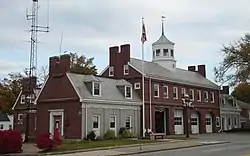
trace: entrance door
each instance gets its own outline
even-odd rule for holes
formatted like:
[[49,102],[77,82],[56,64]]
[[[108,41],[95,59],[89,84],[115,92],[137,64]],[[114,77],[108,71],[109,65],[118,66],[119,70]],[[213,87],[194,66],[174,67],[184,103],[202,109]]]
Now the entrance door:
[[191,115],[191,126],[192,134],[199,134],[199,117],[197,112],[193,112]]
[[165,115],[164,110],[160,110],[160,111],[158,110],[156,111],[155,112],[155,132],[158,133],[165,133],[165,124],[164,120],[165,121],[164,115],[164,113]]
[[183,128],[183,110],[175,110],[174,115],[174,123],[175,127],[174,125],[175,130],[175,134],[183,134],[184,133]]
[[60,136],[61,134],[62,136],[62,116],[60,115],[54,115],[53,117],[54,121],[53,132],[52,136],[54,134],[55,130],[58,130]]
[[110,125],[109,126],[110,130],[114,131],[116,136],[117,132],[116,127],[116,116],[114,115],[112,116],[110,116]]
[[96,115],[93,116],[93,120],[92,123],[93,121],[92,125],[93,127],[92,126],[94,133],[95,131],[96,137],[99,137],[100,135],[100,116]]
[[212,117],[211,113],[207,113],[206,116],[206,132],[208,133],[212,133],[212,126],[213,128],[212,123]]

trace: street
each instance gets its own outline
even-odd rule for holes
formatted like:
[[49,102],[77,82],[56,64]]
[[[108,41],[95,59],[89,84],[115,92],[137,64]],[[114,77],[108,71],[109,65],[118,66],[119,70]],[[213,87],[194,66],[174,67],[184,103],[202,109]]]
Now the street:
[[221,134],[200,135],[199,136],[200,138],[204,140],[214,140],[229,141],[232,143],[217,145],[206,146],[191,148],[176,150],[164,151],[152,153],[147,153],[136,155],[137,156],[164,156],[168,155],[175,156],[222,156],[250,156],[250,133],[223,133]]

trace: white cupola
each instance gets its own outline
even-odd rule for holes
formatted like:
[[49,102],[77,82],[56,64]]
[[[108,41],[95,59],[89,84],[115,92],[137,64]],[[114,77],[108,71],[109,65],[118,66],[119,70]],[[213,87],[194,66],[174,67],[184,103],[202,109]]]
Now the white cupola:
[[[174,47],[175,43],[174,43],[167,39],[167,38],[164,33],[164,21],[162,18],[162,33],[160,37],[156,42],[152,44],[153,56],[152,62],[156,63],[167,69],[172,70],[176,68],[176,60],[174,58],[175,54]],[[164,16],[163,18],[165,18]]]

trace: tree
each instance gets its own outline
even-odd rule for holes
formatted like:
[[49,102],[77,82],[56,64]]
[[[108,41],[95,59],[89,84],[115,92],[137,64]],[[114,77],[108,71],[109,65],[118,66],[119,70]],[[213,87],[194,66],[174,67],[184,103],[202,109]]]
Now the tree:
[[238,83],[245,83],[249,81],[250,79],[250,34],[246,34],[245,36],[240,39],[240,40],[235,42],[234,44],[225,45],[224,44],[222,49],[223,55],[223,60],[219,65],[219,66],[214,68],[215,77],[215,81],[222,84],[228,82],[229,82],[230,86],[234,86]]
[[39,72],[38,73],[38,87],[41,87],[45,82],[48,76],[49,70],[48,71],[48,66],[42,66]]
[[249,97],[250,93],[250,84],[248,83],[241,83],[243,84],[239,84],[234,90],[231,94],[233,96],[237,99],[243,101],[247,103],[250,103],[250,95]]
[[95,75],[97,74],[97,70],[95,65],[93,65],[93,62],[94,58],[91,58],[87,59],[84,55],[80,55],[80,56],[76,53],[74,53],[70,52],[71,66],[70,72],[75,73],[90,75],[92,74]]

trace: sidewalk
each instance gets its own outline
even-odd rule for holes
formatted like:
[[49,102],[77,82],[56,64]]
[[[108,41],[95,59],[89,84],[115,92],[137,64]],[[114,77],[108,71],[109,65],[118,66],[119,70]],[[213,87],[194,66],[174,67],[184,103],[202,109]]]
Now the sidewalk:
[[[62,153],[54,153],[55,154],[58,155],[58,154],[64,156],[112,156],[125,155],[129,155],[143,153],[153,152],[165,150],[171,150],[183,148],[187,148],[200,146],[211,145],[226,143],[228,143],[229,142],[221,141],[210,141],[192,140],[172,140],[174,141],[163,142],[151,144],[137,145],[127,147],[109,148],[102,150],[88,151],[82,152],[78,151],[75,151],[75,153],[64,154]],[[48,155],[52,155],[54,154],[52,152],[51,154],[46,154]]]

